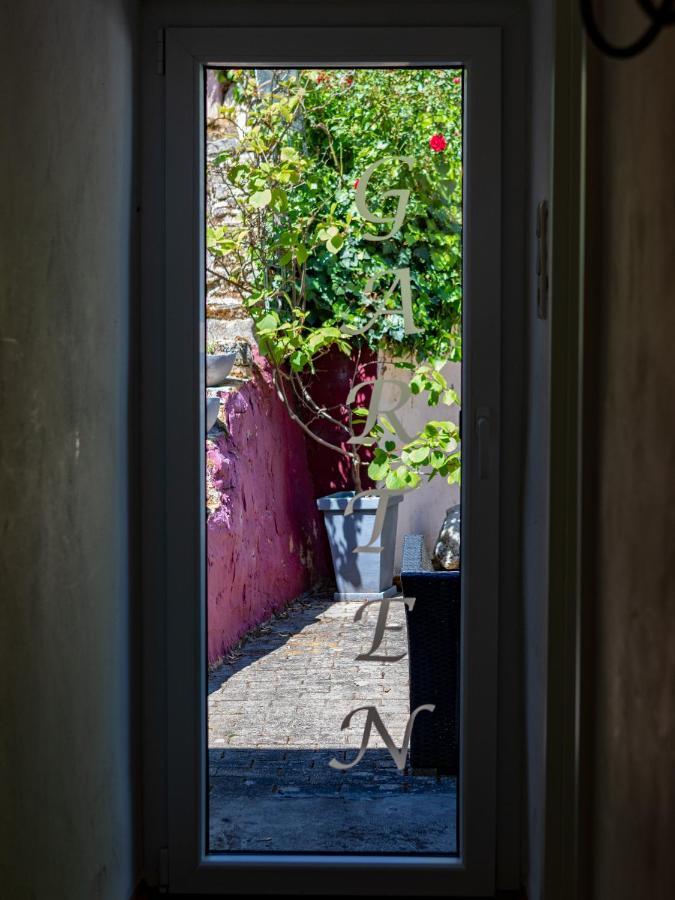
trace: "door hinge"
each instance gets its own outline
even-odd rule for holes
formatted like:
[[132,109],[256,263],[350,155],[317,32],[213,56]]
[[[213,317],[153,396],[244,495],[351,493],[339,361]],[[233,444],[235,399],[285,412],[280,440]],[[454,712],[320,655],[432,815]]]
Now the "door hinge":
[[160,893],[165,893],[168,891],[169,883],[169,857],[168,848],[161,848],[159,851],[159,887]]
[[165,73],[165,29],[160,29],[157,34],[156,51],[156,70],[158,75],[163,76]]

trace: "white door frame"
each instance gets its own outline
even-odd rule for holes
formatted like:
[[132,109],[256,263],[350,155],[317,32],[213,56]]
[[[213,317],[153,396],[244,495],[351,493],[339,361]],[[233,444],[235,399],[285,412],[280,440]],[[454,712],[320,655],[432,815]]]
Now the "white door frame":
[[[275,892],[282,877],[284,891],[484,896],[492,893],[495,883],[497,671],[497,626],[499,591],[499,491],[501,264],[501,73],[499,28],[328,28],[184,28],[166,29],[165,133],[155,136],[157,149],[164,143],[165,179],[164,216],[154,214],[155,223],[165,222],[164,247],[157,234],[144,236],[144,254],[154,247],[155,269],[166,266],[161,306],[164,311],[164,351],[155,360],[164,374],[153,386],[165,396],[162,464],[148,493],[157,499],[163,493],[157,537],[163,548],[150,561],[148,579],[166,607],[166,641],[162,655],[163,635],[153,636],[157,658],[165,660],[165,673],[154,673],[155,685],[145,691],[167,692],[167,782],[150,787],[168,802],[167,852],[171,893]],[[204,244],[203,65],[345,65],[376,64],[467,66],[465,209],[465,323],[463,471],[464,533],[462,719],[461,723],[460,858],[376,857],[266,856],[205,855],[206,707],[203,448]],[[475,463],[473,419],[479,406],[490,410],[489,475],[480,480]],[[162,750],[151,738],[145,759]],[[153,148],[144,148],[146,167]]]

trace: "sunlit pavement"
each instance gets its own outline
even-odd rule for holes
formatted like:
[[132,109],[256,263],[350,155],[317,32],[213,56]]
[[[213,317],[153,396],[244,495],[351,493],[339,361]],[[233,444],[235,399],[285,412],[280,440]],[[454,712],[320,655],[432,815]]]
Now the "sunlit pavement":
[[[211,849],[252,851],[455,852],[456,780],[399,771],[378,732],[373,728],[365,756],[352,768],[342,772],[328,765],[332,758],[347,764],[355,758],[363,737],[365,712],[357,713],[344,731],[340,729],[345,716],[358,707],[375,705],[396,746],[401,747],[408,717],[408,657],[395,662],[356,660],[371,649],[379,605],[370,606],[364,621],[353,621],[360,604],[319,595],[304,598],[251,634],[209,678],[209,792]],[[406,653],[405,613],[402,603],[391,603],[384,640],[375,654],[395,657]]]

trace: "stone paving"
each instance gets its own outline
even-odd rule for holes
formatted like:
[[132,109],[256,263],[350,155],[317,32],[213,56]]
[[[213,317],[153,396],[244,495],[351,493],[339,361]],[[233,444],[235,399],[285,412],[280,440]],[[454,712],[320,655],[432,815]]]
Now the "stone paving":
[[361,604],[353,601],[332,601],[332,595],[314,595],[295,602],[272,620],[257,629],[209,676],[209,779],[210,847],[212,851],[389,853],[402,852],[455,853],[456,780],[398,771],[379,733],[373,728],[366,754],[354,768],[342,772],[327,765],[333,757],[347,763],[355,758],[363,736],[365,713],[356,713],[349,728],[340,730],[345,716],[358,707],[375,705],[396,746],[401,746],[409,714],[404,604],[391,602],[385,638],[376,652],[378,656],[404,656],[397,662],[357,660],[371,648],[380,605],[372,605],[357,623],[353,620]]

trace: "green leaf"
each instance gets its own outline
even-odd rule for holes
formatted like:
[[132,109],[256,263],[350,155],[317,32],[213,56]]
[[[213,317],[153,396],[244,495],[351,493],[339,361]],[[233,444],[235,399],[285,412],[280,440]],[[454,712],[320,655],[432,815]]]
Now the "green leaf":
[[329,251],[334,254],[338,252],[344,244],[344,238],[337,234],[334,235],[327,241],[326,246]]
[[295,162],[299,161],[300,157],[298,152],[294,147],[286,146],[281,149],[280,157],[282,161],[286,162],[288,161]]
[[314,331],[308,336],[306,341],[308,350],[313,354],[323,346],[325,342],[323,334],[317,331]]
[[446,458],[445,454],[441,451],[432,451],[430,461],[432,467],[440,471],[446,462]]
[[442,396],[444,404],[449,405],[454,405],[461,406],[461,402],[458,394],[453,388],[449,388],[444,391]]
[[385,487],[389,489],[394,490],[399,489],[405,486],[400,475],[399,476],[398,470],[394,470],[387,475],[385,481]]
[[311,363],[311,357],[305,350],[296,350],[290,357],[290,362],[291,366],[294,371],[302,371],[305,367]]
[[279,323],[278,315],[270,312],[263,316],[256,324],[256,329],[259,333],[269,331],[276,330]]
[[326,242],[338,234],[338,228],[332,225],[330,226],[324,226],[319,229],[317,233],[319,240]]
[[260,209],[265,207],[272,201],[272,192],[269,188],[264,190],[255,192],[249,199],[249,202],[252,207],[256,209]]
[[414,472],[409,471],[406,466],[402,465],[396,469],[391,471],[385,480],[385,486],[390,489],[394,490],[399,489],[413,488],[418,486],[420,482],[420,477]]
[[380,463],[373,461],[368,465],[368,476],[374,481],[379,481],[388,476],[389,470],[389,465],[388,461]]
[[410,459],[413,463],[419,464],[425,462],[429,458],[430,452],[429,447],[419,447],[421,448],[416,448],[409,452],[408,455]]
[[282,188],[276,187],[271,190],[271,197],[274,208],[280,212],[286,211],[288,204],[287,193]]

